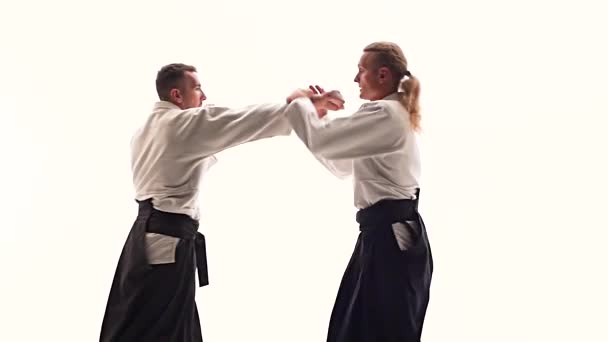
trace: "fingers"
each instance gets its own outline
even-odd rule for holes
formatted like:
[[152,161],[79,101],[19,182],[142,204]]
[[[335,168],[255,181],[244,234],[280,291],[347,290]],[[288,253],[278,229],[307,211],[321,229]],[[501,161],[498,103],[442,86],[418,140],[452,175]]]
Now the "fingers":
[[308,90],[311,94],[310,98],[314,105],[320,118],[326,115],[328,110],[336,111],[344,109],[344,104],[345,102],[339,91],[335,90],[329,92],[325,92],[323,88],[319,86],[314,86],[310,85]]
[[314,85],[309,85],[309,89],[315,93],[313,94],[324,94],[325,92],[325,90],[321,87],[318,85],[312,86]]

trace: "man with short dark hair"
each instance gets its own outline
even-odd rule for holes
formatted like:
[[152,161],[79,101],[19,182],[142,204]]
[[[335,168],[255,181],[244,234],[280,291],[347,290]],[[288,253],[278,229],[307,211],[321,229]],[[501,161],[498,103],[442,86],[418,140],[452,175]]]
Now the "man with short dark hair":
[[[160,100],[163,101],[173,102],[172,99],[181,99],[181,102],[177,105],[182,104],[184,108],[199,107],[206,98],[200,87],[198,80],[195,75],[197,73],[197,69],[193,66],[180,63],[173,63],[165,66],[158,71],[156,82],[156,89]],[[194,90],[200,90],[200,96],[193,96],[198,94],[191,92],[192,97],[188,99],[183,99],[184,86],[188,86],[186,85],[195,86]],[[194,103],[190,103],[189,101],[194,101]],[[190,81],[190,84],[186,83]]]
[[291,134],[291,126],[285,114],[294,112],[304,115],[316,115],[321,111],[343,109],[343,99],[334,93],[318,95],[306,90],[296,90],[287,99],[287,103],[252,105],[237,109],[215,106],[201,106],[206,97],[201,88],[195,67],[178,63],[165,65],[157,74],[156,86],[159,98],[151,113],[133,137],[131,147],[133,180],[139,211],[122,250],[113,280],[101,329],[100,342],[202,342],[202,336],[195,298],[196,282],[195,273],[198,268],[198,286],[208,285],[204,235],[198,232],[199,213],[198,199],[201,177],[216,161],[214,154],[240,144],[266,138]]

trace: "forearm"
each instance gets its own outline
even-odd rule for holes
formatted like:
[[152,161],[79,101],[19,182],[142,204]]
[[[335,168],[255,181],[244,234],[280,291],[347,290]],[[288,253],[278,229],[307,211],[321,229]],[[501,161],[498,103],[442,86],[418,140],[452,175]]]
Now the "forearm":
[[[226,148],[248,142],[278,136],[286,136],[290,135],[292,128],[284,113],[288,108],[288,104],[264,104],[249,106],[244,114],[235,120],[225,120],[225,124],[220,134]],[[222,149],[222,146],[217,147]]]
[[269,137],[284,135],[289,135],[291,131],[291,126],[285,116],[285,110],[289,108],[287,104],[258,104],[235,109],[220,107],[212,107],[201,109],[189,118],[189,121],[183,124],[183,136],[188,140],[188,144],[193,152],[204,154],[213,154],[241,144]]
[[390,114],[384,107],[377,105],[362,106],[362,108],[350,117],[340,118],[323,123],[315,117],[316,112],[314,107],[309,100],[298,99],[291,103],[301,107],[299,112],[291,111],[287,112],[287,117],[298,137],[313,154],[328,160],[352,159],[369,157],[374,155],[388,153],[398,150],[405,142],[406,129],[403,119]]

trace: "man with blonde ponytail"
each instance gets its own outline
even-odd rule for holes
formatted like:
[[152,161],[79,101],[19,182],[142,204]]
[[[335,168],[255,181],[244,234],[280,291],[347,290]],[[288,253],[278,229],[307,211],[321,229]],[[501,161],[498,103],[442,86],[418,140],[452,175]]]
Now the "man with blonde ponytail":
[[[347,117],[336,118],[325,122],[318,120],[326,114],[311,108],[307,114],[291,112],[287,116],[296,134],[319,161],[339,178],[354,177],[354,205],[359,209],[356,216],[360,231],[354,252],[342,279],[330,320],[327,342],[419,342],[428,304],[433,265],[431,250],[424,223],[418,211],[420,162],[416,132],[420,129],[420,114],[419,105],[420,83],[409,70],[405,56],[398,45],[388,42],[376,42],[365,47],[358,66],[358,72],[354,80],[360,86],[360,98],[368,100],[357,112]],[[310,86],[313,93],[325,93],[320,86]]]

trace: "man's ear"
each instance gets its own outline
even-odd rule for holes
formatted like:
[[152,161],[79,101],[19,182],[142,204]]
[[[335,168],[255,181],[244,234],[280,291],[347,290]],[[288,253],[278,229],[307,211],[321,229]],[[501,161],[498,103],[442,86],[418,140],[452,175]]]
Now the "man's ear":
[[383,83],[390,79],[390,71],[388,67],[380,67],[378,70],[378,78],[381,84],[382,83]]
[[183,98],[179,89],[175,88],[172,88],[170,92],[170,96],[172,100],[178,103],[182,103],[183,102]]

